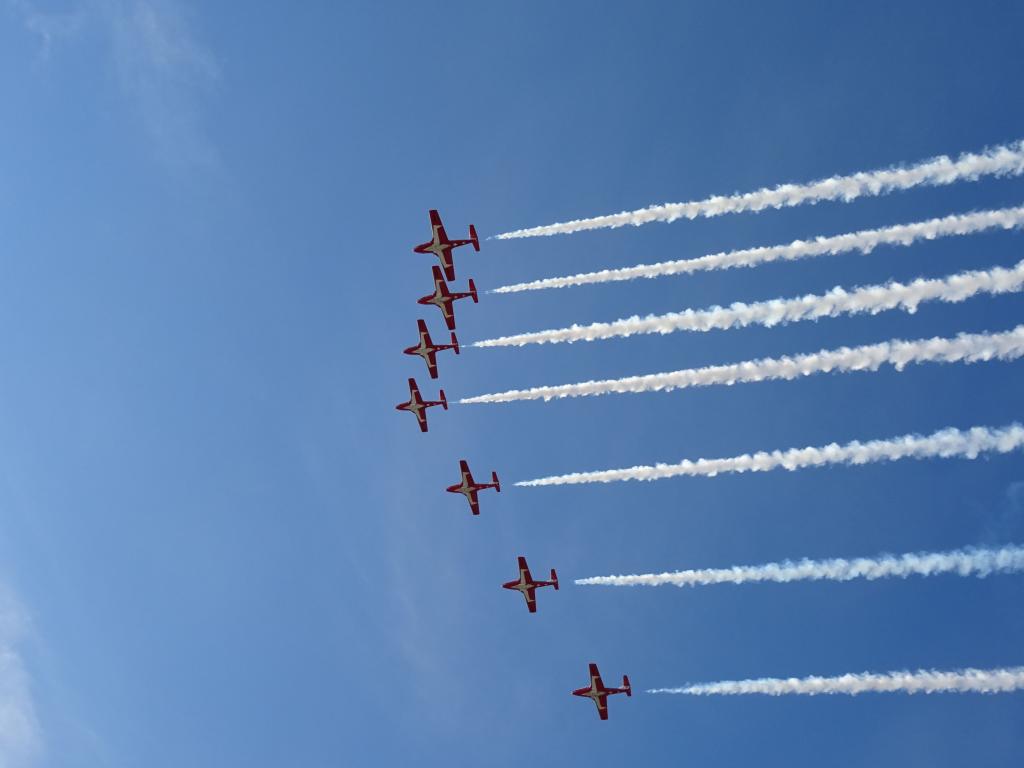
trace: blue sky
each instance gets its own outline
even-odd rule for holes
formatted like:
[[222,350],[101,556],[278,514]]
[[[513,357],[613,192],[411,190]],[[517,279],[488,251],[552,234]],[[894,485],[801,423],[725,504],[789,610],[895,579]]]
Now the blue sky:
[[[428,236],[427,208],[439,208],[453,236],[472,221],[482,234],[978,150],[1023,137],[1021,10],[1015,3],[701,4],[394,4],[208,5],[175,0],[8,1],[0,10],[0,352],[0,640],[9,661],[0,671],[0,765],[31,766],[528,765],[1017,765],[1024,741],[1022,696],[786,698],[615,697],[609,723],[567,692],[585,683],[587,661],[641,689],[731,678],[1024,664],[1020,577],[639,590],[571,586],[573,577],[1024,542],[1024,468],[1019,455],[600,486],[518,489],[511,482],[549,474],[1019,421],[1024,362],[940,366],[661,394],[460,407],[432,415],[429,435],[393,409],[411,375],[434,395],[421,363],[402,354],[422,316],[442,339],[440,318],[413,302],[430,289],[430,261],[410,249]],[[439,361],[449,399],[502,389],[662,371],[904,337],[1009,329],[1021,320],[1024,297],[1007,296],[899,313],[761,328],[517,349],[470,349]],[[1021,233],[1001,232],[746,270],[506,296],[458,307],[462,342],[515,332],[1017,263]],[[1024,179],[992,179],[859,201],[531,240],[485,242],[480,254],[457,252],[458,286],[471,275],[482,289],[527,279],[776,243],[1022,202]],[[507,490],[485,496],[479,519],[442,488],[457,481],[457,459],[500,473]],[[536,616],[501,588],[522,553],[538,574],[556,566],[566,587],[542,591]]]

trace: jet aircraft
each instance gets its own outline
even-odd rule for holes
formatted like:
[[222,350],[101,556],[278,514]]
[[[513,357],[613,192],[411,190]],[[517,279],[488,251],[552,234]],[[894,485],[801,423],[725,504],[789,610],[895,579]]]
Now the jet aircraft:
[[419,389],[414,378],[409,378],[408,383],[410,391],[410,400],[396,405],[396,410],[401,410],[410,411],[416,416],[419,426],[421,432],[428,432],[426,412],[427,408],[440,405],[446,411],[448,406],[445,394],[443,389],[440,389],[439,400],[435,401],[426,401],[422,399]]
[[474,281],[471,278],[468,282],[469,292],[450,292],[439,267],[435,266],[432,268],[434,283],[434,292],[418,299],[419,304],[436,306],[443,314],[447,328],[451,331],[455,330],[454,302],[459,299],[471,297],[474,303],[478,303],[478,297]]
[[524,596],[530,613],[535,613],[537,608],[535,593],[536,589],[552,585],[556,591],[560,588],[556,571],[552,568],[550,574],[550,581],[536,581],[532,578],[525,557],[519,555],[518,559],[519,579],[502,584],[502,588],[519,591]]
[[479,515],[478,492],[485,489],[494,488],[497,493],[501,491],[500,481],[496,473],[492,470],[490,483],[479,483],[475,482],[466,460],[460,460],[461,481],[457,484],[447,487],[446,491],[450,493],[460,493],[464,495],[470,506],[473,515]]
[[480,248],[478,237],[474,225],[469,225],[469,239],[459,240],[449,240],[445,232],[441,219],[437,210],[430,210],[429,214],[432,228],[432,240],[415,246],[413,250],[417,253],[432,253],[437,256],[443,268],[446,279],[450,281],[455,279],[454,264],[452,258],[452,249],[472,243],[475,251],[479,252]]
[[404,349],[403,353],[409,355],[419,355],[427,365],[430,377],[435,380],[438,375],[436,352],[452,349],[457,356],[460,352],[459,344],[454,332],[451,333],[451,344],[434,344],[430,336],[425,323],[421,318],[418,322],[419,340],[417,345]]
[[601,720],[608,720],[607,697],[614,694],[623,693],[631,697],[631,686],[628,676],[623,675],[623,688],[605,688],[596,663],[589,663],[590,685],[573,691],[571,695],[590,698],[595,703]]

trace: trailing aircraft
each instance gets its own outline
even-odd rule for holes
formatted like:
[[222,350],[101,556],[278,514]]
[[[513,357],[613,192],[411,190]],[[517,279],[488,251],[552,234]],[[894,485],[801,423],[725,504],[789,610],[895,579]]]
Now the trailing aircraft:
[[475,251],[479,252],[480,246],[474,225],[469,225],[469,239],[450,240],[447,236],[442,222],[437,210],[429,210],[432,232],[431,240],[413,247],[415,253],[432,253],[436,255],[440,262],[447,280],[454,280],[455,276],[452,249],[469,244],[473,245]]
[[519,579],[502,584],[502,588],[519,591],[523,595],[530,613],[535,613],[537,608],[535,596],[536,589],[552,585],[557,592],[559,588],[558,578],[555,569],[551,568],[549,581],[535,581],[530,573],[525,557],[519,555],[518,559]]
[[427,401],[423,400],[414,378],[409,378],[408,383],[410,391],[410,400],[396,405],[396,410],[403,410],[411,412],[416,416],[421,432],[428,432],[426,411],[429,407],[441,405],[444,410],[448,410],[448,403],[443,389],[440,390],[439,401]]
[[403,353],[409,355],[419,355],[427,365],[430,378],[436,379],[438,375],[436,352],[452,349],[456,355],[460,354],[460,347],[454,331],[450,334],[451,338],[451,344],[434,344],[425,323],[421,318],[418,322],[419,339],[417,345],[404,349]]
[[460,460],[460,466],[461,478],[460,483],[447,487],[446,491],[450,493],[460,493],[464,495],[470,506],[473,515],[479,515],[478,491],[494,488],[497,493],[501,491],[500,481],[496,473],[492,471],[490,483],[479,483],[475,482],[466,460]]
[[439,267],[435,266],[432,269],[434,281],[434,292],[418,299],[418,303],[424,305],[434,305],[441,311],[449,331],[455,330],[454,301],[464,298],[472,298],[474,303],[478,303],[478,296],[473,279],[468,280],[468,292],[450,292]]
[[621,688],[605,688],[596,663],[589,663],[590,686],[573,690],[571,695],[589,698],[595,703],[601,720],[607,720],[608,716],[607,701],[608,696],[624,692],[628,696],[632,695],[631,685],[628,676],[623,675],[623,683]]

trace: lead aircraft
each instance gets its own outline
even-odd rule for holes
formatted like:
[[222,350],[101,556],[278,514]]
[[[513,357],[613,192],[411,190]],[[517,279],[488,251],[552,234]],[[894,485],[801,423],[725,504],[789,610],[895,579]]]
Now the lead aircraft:
[[478,499],[478,492],[485,489],[494,488],[497,493],[501,491],[500,481],[496,473],[492,470],[490,483],[479,483],[475,482],[466,460],[460,460],[461,483],[447,487],[446,491],[452,493],[460,493],[464,495],[470,506],[473,515],[479,515],[480,511]]
[[436,379],[438,375],[436,352],[452,349],[456,355],[460,354],[460,348],[459,343],[454,332],[451,333],[451,344],[434,344],[423,319],[418,320],[419,341],[417,345],[404,349],[403,353],[409,355],[419,355],[427,365],[430,378]]
[[452,249],[472,243],[475,251],[479,252],[480,246],[474,225],[469,225],[469,239],[457,240],[450,240],[446,235],[442,221],[437,210],[430,210],[429,214],[432,228],[432,239],[413,248],[415,253],[433,253],[439,259],[447,280],[455,280],[454,264],[452,258]]
[[519,555],[518,560],[519,576],[517,580],[504,583],[502,588],[519,591],[523,595],[530,613],[535,613],[537,608],[535,593],[536,589],[552,585],[556,591],[560,588],[556,571],[552,568],[550,572],[550,581],[535,581],[531,575],[525,557]]
[[454,301],[464,298],[472,298],[474,303],[478,303],[477,291],[473,279],[468,280],[468,292],[450,292],[439,267],[435,266],[432,269],[434,284],[434,293],[418,298],[418,303],[424,305],[434,305],[441,311],[449,331],[455,330]]
[[396,405],[396,410],[410,411],[416,416],[421,432],[428,432],[426,410],[430,407],[440,405],[445,411],[449,408],[443,388],[440,390],[439,401],[427,401],[423,400],[414,378],[409,378],[408,383],[410,391],[410,400]]
[[571,695],[589,698],[595,703],[601,720],[608,720],[607,697],[614,694],[623,693],[631,697],[631,686],[628,676],[623,675],[623,688],[605,688],[596,663],[589,663],[590,686],[573,690]]

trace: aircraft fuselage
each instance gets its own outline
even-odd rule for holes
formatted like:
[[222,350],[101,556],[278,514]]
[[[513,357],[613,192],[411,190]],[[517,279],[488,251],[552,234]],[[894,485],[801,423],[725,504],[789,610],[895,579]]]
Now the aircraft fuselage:
[[429,356],[438,349],[427,345],[423,339],[421,339],[418,346],[411,348],[407,351],[419,356],[425,361],[429,363]]
[[440,239],[437,226],[432,227],[432,243],[423,250],[434,254],[439,258],[443,258],[444,254],[452,249],[452,245],[450,243],[442,242]]

